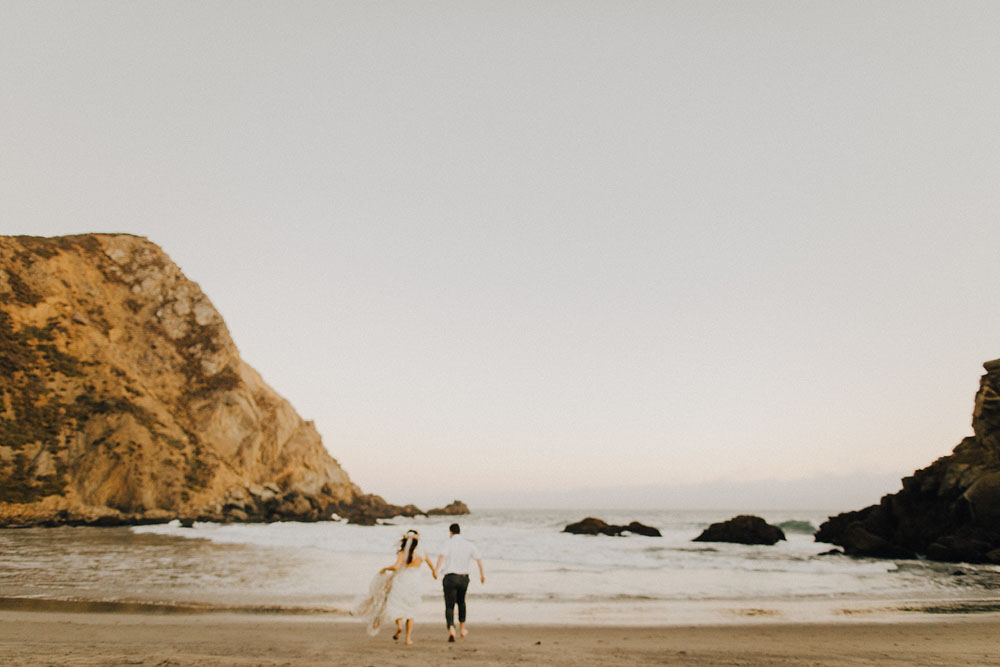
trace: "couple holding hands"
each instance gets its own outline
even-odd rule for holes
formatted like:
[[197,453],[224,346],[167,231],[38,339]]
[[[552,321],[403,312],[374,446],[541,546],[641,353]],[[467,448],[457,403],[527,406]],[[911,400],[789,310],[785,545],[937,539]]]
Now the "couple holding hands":
[[414,530],[407,531],[400,543],[395,563],[382,569],[372,581],[368,597],[354,613],[368,617],[368,634],[375,635],[383,621],[394,620],[397,627],[393,639],[398,640],[404,630],[403,621],[405,620],[405,644],[410,645],[414,619],[421,598],[420,569],[425,561],[435,579],[442,575],[448,642],[456,642],[456,629],[454,621],[454,607],[458,607],[458,638],[467,636],[465,598],[469,583],[469,572],[471,561],[475,560],[478,565],[480,581],[486,583],[482,559],[475,545],[462,537],[460,525],[454,522],[449,528],[449,540],[443,554],[438,557],[436,564],[431,562],[425,550],[418,551],[419,533]]

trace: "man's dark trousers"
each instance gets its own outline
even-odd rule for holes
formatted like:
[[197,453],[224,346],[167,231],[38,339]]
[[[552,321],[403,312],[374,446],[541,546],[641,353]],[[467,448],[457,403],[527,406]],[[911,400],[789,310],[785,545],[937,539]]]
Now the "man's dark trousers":
[[465,599],[470,580],[468,575],[461,575],[453,573],[449,573],[443,577],[443,588],[446,608],[445,613],[448,628],[455,627],[454,618],[454,606],[458,604],[458,619],[460,623],[466,622],[466,606]]

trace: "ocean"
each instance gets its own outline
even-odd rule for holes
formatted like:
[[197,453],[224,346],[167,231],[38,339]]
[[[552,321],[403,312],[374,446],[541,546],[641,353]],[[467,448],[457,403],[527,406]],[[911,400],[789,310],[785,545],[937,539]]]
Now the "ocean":
[[[786,529],[787,540],[771,547],[691,542],[708,524],[747,511],[487,510],[460,517],[397,518],[369,528],[340,522],[249,524],[171,524],[108,528],[67,527],[0,531],[0,604],[9,608],[57,608],[72,605],[101,610],[127,609],[168,613],[229,612],[327,614],[333,619],[350,620],[349,611],[379,568],[392,563],[401,534],[411,528],[421,531],[421,546],[435,558],[448,538],[448,525],[456,519],[484,556],[486,585],[474,577],[469,592],[470,622],[501,623],[675,625],[738,622],[816,622],[916,618],[929,614],[1000,610],[1000,566],[934,563],[921,560],[875,560],[823,554],[833,546],[814,542],[809,526],[818,526],[832,511],[754,511],[771,523],[802,522],[800,529]],[[659,528],[664,536],[584,536],[562,533],[564,526],[592,515],[616,524],[635,520]],[[442,622],[441,586],[425,568],[423,604],[417,622]]]

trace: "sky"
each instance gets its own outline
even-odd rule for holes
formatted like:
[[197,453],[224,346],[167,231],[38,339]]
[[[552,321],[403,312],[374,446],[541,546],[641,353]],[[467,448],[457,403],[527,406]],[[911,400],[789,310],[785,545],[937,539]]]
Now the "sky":
[[684,507],[857,509],[899,488],[899,478],[947,453],[967,435],[982,362],[1000,356],[1000,315],[995,296],[1000,267],[1000,5],[992,2],[435,1],[363,2],[8,2],[0,3],[0,234],[134,233],[155,241],[206,292],[223,316],[244,359],[319,429],[327,448],[362,488],[398,503],[440,506],[457,497],[477,507]]

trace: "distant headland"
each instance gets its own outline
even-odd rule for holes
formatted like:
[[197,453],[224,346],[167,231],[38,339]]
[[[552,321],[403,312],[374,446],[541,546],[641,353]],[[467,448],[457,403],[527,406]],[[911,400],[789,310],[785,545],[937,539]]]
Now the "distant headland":
[[974,435],[963,439],[949,455],[903,479],[901,491],[883,497],[879,504],[832,517],[820,526],[815,539],[842,546],[848,555],[891,558],[912,558],[920,554],[932,560],[981,563],[1000,563],[1000,359],[984,363],[986,374],[982,376],[975,399],[972,423]]
[[325,448],[313,424],[304,420],[242,360],[220,315],[196,283],[190,281],[159,247],[143,237],[124,234],[88,234],[52,238],[0,236],[0,526],[133,524],[183,520],[224,521],[323,520],[335,515],[365,523],[392,516],[425,514],[417,506],[393,506],[380,497],[363,493]]

